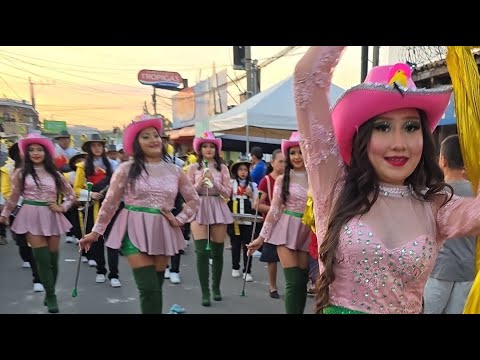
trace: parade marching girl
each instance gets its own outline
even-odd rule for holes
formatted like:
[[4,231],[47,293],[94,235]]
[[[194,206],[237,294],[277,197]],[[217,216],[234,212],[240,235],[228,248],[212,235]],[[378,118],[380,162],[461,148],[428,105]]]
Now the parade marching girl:
[[277,245],[277,253],[284,271],[285,283],[285,308],[287,314],[302,314],[306,305],[308,274],[308,251],[311,229],[302,223],[302,219],[307,200],[308,186],[308,180],[302,153],[299,146],[299,136],[298,132],[293,132],[288,140],[282,140],[281,148],[285,158],[285,168],[284,175],[278,176],[275,182],[272,203],[259,237],[248,246],[250,255],[265,242]]
[[[39,277],[35,260],[33,256],[32,249],[27,243],[26,234],[17,234],[10,229],[10,232],[19,249],[19,254],[24,263],[21,267],[26,268],[30,267],[32,272],[33,282],[33,292],[43,292],[44,288]],[[10,147],[8,152],[10,160],[0,169],[1,174],[0,175],[1,191],[4,199],[8,199],[11,194],[11,179],[15,170],[21,168],[22,168],[22,161],[18,144],[18,141]],[[21,206],[23,199],[20,195],[16,208],[12,212],[9,219],[10,226],[12,226],[16,217],[17,213]]]
[[431,133],[444,113],[450,99],[451,87],[418,89],[412,81],[410,67],[405,64],[373,67],[363,83],[346,91],[331,109],[327,98],[333,72],[345,47],[311,47],[297,65],[295,72],[295,95],[298,123],[311,186],[319,251],[320,276],[316,288],[317,296],[316,313],[421,313],[424,287],[437,257],[438,250],[446,239],[480,233],[480,199],[460,198],[446,191],[450,186],[443,182],[443,175],[438,165]]
[[[249,169],[251,164],[248,160],[241,159],[231,166],[232,179],[232,195],[228,205],[234,214],[254,214],[254,210],[253,205],[258,196],[258,188],[256,183],[252,182]],[[246,245],[251,241],[253,228],[253,224],[251,221],[239,220],[235,220],[233,224],[228,225],[228,231],[230,236],[232,248],[231,247],[232,261],[232,277],[236,278],[240,277],[240,257],[243,253],[243,276],[248,283],[253,281],[251,274],[252,261],[248,261]]]
[[[73,187],[78,198],[85,197],[87,181],[93,183],[91,194],[92,204],[87,204],[84,206],[90,206],[93,211],[89,211],[87,220],[86,233],[90,232],[97,217],[99,209],[104,199],[106,193],[113,173],[118,165],[118,163],[108,158],[106,154],[105,144],[106,140],[101,138],[99,134],[92,134],[88,140],[83,143],[82,150],[87,153],[85,161],[78,163],[76,167],[76,173]],[[103,235],[98,242],[94,243],[90,252],[85,254],[89,261],[89,266],[96,266],[97,271],[96,282],[101,283],[105,282],[107,272],[105,258],[105,243]],[[119,275],[118,266],[119,256],[118,251],[107,249],[108,262],[109,266],[109,279],[118,279]]]
[[[106,246],[112,249],[120,249],[122,255],[126,256],[133,273],[140,297],[141,311],[145,314],[160,314],[162,310],[163,295],[162,291],[165,269],[171,256],[176,254],[186,246],[180,227],[193,218],[198,208],[199,200],[197,193],[180,167],[165,161],[166,152],[160,137],[163,127],[163,119],[146,117],[134,122],[125,129],[123,139],[124,150],[129,156],[133,156],[132,160],[122,163],[113,175],[108,192],[100,210],[98,218],[91,232],[82,239],[79,244],[80,248],[87,250],[103,234],[123,199],[124,206],[113,225]],[[174,217],[171,212],[178,192],[186,201],[181,213]]]
[[[265,220],[271,205],[273,198],[274,185],[276,180],[279,176],[284,174],[285,166],[285,158],[280,148],[273,151],[271,160],[267,167],[266,175],[260,182],[258,188],[261,195],[259,199],[258,209],[262,214],[263,219]],[[267,262],[267,268],[269,283],[269,294],[271,298],[280,299],[277,286],[277,264],[279,261],[276,245],[269,243],[264,243],[262,247],[262,253],[259,262]]]
[[[12,179],[12,191],[7,203],[0,217],[0,221],[4,223],[15,208],[20,196],[24,197],[23,204],[17,215],[11,229],[18,234],[27,234],[27,241],[31,246],[41,280],[46,292],[45,303],[50,313],[58,313],[58,308],[55,287],[58,271],[59,241],[60,235],[65,233],[72,227],[63,214],[76,200],[74,191],[64,176],[57,171],[53,161],[54,152],[54,145],[48,138],[35,134],[31,134],[24,138],[19,140],[19,147],[24,160],[23,168],[15,170]],[[57,205],[57,200],[61,194],[65,194],[65,200],[61,205]]]
[[[194,220],[191,224],[191,229],[196,249],[197,269],[201,287],[203,306],[210,306],[209,267],[209,249],[211,249],[212,267],[212,284],[213,300],[218,301],[222,300],[220,289],[221,278],[223,269],[224,243],[228,224],[233,223],[233,218],[227,204],[222,198],[230,198],[232,190],[228,167],[222,163],[220,156],[222,145],[221,139],[216,139],[212,132],[207,132],[198,137],[194,137],[193,146],[198,157],[197,163],[190,165],[186,174],[200,196],[200,206]],[[205,168],[204,161],[208,162]]]

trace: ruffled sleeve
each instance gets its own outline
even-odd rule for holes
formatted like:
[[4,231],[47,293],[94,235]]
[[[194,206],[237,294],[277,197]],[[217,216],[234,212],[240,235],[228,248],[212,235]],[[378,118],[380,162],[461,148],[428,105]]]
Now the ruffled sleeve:
[[131,165],[130,161],[125,163],[121,164],[113,174],[108,191],[100,209],[97,220],[92,229],[93,232],[103,235],[108,225],[115,214],[125,193],[126,186],[128,181],[128,172]]
[[452,199],[444,205],[439,208],[436,215],[437,234],[437,238],[439,241],[443,241],[447,239],[468,236],[473,236],[480,235],[480,191],[476,198],[469,198],[453,195]]
[[333,130],[328,96],[333,72],[344,50],[344,46],[333,46],[331,47],[311,47],[296,66],[294,76],[294,87],[298,129],[300,133],[300,143],[312,193],[318,241],[320,244],[325,235],[328,216],[344,183],[344,163],[339,153]]
[[184,224],[192,221],[198,209],[200,202],[200,200],[197,192],[187,176],[183,173],[182,169],[178,168],[179,176],[179,189],[182,196],[185,201],[184,207],[180,213],[175,217],[180,223]]
[[228,198],[231,196],[232,190],[231,179],[230,177],[228,168],[223,164],[221,166],[221,177],[218,177],[214,176],[213,186],[214,184],[214,186],[221,196]]
[[281,197],[283,182],[283,174],[277,177],[275,182],[274,189],[272,197],[272,202],[270,206],[270,209],[267,215],[261,231],[260,236],[267,241],[270,237],[273,228],[280,218],[284,209],[284,205]]

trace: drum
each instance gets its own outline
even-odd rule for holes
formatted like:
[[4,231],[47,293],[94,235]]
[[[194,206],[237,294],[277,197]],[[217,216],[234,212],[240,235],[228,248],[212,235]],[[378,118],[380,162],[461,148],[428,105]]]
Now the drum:
[[242,221],[255,222],[259,223],[263,222],[263,219],[261,215],[259,214],[256,218],[256,222],[255,219],[255,215],[249,214],[238,214],[232,213],[232,215],[235,221]]

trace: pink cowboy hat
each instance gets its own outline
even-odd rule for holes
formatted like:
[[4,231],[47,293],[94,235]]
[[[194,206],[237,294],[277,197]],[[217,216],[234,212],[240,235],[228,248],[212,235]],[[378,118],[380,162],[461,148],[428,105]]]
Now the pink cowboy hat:
[[19,140],[19,146],[20,152],[22,157],[24,157],[27,151],[28,146],[32,144],[38,144],[42,146],[51,156],[53,159],[55,156],[55,150],[53,142],[48,138],[44,136],[35,133],[31,133],[26,137]]
[[332,108],[331,113],[333,128],[341,156],[346,164],[350,163],[353,142],[353,138],[359,127],[372,118],[383,113],[404,108],[415,108],[424,111],[431,131],[433,131],[442,117],[448,105],[452,91],[451,86],[445,86],[429,89],[417,89],[411,77],[412,71],[407,64],[400,63],[393,65],[373,67],[362,84],[353,87],[342,94]]
[[124,152],[129,156],[133,156],[134,151],[134,147],[133,145],[136,138],[139,133],[146,128],[153,127],[161,134],[163,130],[163,117],[155,117],[147,115],[143,115],[138,117],[130,124],[126,128],[123,135],[123,144]]
[[201,145],[205,143],[211,143],[215,145],[216,146],[218,155],[220,155],[222,147],[222,140],[218,138],[216,138],[212,132],[205,132],[199,137],[195,137],[193,141],[193,147],[196,153],[200,154]]
[[295,132],[292,132],[289,140],[287,140],[283,139],[281,143],[281,148],[282,152],[286,158],[288,155],[288,149],[294,146],[299,146],[299,134],[296,130]]

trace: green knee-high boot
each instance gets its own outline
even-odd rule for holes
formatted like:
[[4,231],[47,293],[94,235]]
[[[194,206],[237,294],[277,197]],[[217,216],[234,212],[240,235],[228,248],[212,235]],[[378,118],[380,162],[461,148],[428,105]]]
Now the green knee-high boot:
[[210,300],[209,277],[209,255],[206,249],[207,243],[207,239],[201,239],[197,240],[194,240],[196,250],[196,254],[197,270],[199,278],[202,294],[202,306],[210,306]]
[[162,310],[162,297],[155,267],[152,265],[133,269],[133,275],[139,291],[141,310],[142,314],[161,314]]
[[296,292],[298,309],[297,309],[299,314],[303,314],[305,309],[306,302],[307,296],[308,271],[307,269],[303,269],[299,268],[297,275],[298,279],[296,284],[297,288]]
[[160,307],[163,312],[163,285],[165,277],[165,271],[162,271],[158,272],[157,270],[157,276],[158,282],[160,289],[160,297],[161,303]]
[[50,313],[59,313],[58,307],[57,300],[55,292],[55,281],[52,266],[51,254],[50,253],[48,247],[41,247],[39,248],[32,248],[32,252],[36,262],[37,266],[38,273],[41,281],[45,289],[46,293],[46,305]]
[[285,295],[284,299],[285,303],[285,309],[287,314],[299,314],[298,296],[297,292],[298,290],[298,279],[299,275],[298,275],[300,268],[296,267],[283,268],[284,273],[285,283]]
[[54,280],[54,284],[56,284],[57,279],[58,275],[58,270],[59,266],[58,261],[59,257],[59,253],[58,251],[56,252],[50,252],[51,264],[52,271]]
[[[53,275],[54,285],[55,287],[58,276],[58,265],[59,252],[51,252],[50,250],[51,267]],[[44,302],[44,306],[47,306],[47,295],[45,295]]]
[[211,242],[212,262],[212,285],[213,299],[216,301],[221,301],[222,299],[220,288],[221,279],[223,270],[224,254],[224,243],[219,243]]

